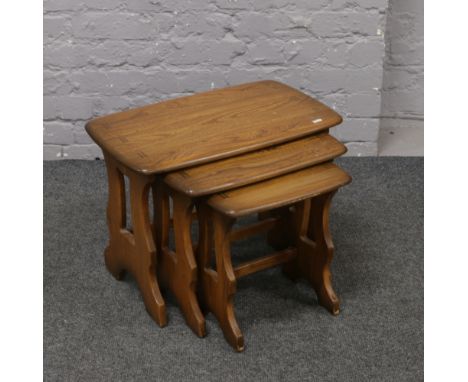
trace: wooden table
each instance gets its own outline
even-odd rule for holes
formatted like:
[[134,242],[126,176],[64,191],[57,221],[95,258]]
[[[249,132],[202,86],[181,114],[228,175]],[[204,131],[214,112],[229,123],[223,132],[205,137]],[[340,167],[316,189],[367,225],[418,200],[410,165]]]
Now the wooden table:
[[[158,197],[161,193],[159,180],[168,172],[239,155],[295,140],[323,131],[340,123],[342,119],[338,114],[318,101],[286,85],[273,81],[262,81],[208,92],[163,102],[94,119],[86,125],[87,132],[103,150],[107,167],[109,186],[109,195],[107,213],[110,240],[105,252],[106,266],[117,279],[121,279],[125,271],[130,271],[135,277],[142,294],[146,308],[155,321],[162,327],[167,323],[165,304],[160,292],[156,270],[158,266],[157,248],[162,246],[161,239],[156,233],[165,228],[158,224],[165,199]],[[176,256],[185,256],[176,260],[185,264],[187,276],[184,280],[193,281],[196,277],[196,266],[191,247],[190,232],[193,204],[190,199],[181,193],[174,196],[174,213],[178,213],[180,225],[174,228],[176,236]],[[183,309],[188,309],[192,318],[189,324],[198,335],[203,336],[205,332],[203,317],[192,304],[196,300],[195,287],[191,284],[192,295],[179,295],[177,290],[172,289]],[[132,229],[127,226],[124,176],[129,179]],[[150,219],[149,202],[150,190],[154,199],[154,222]],[[170,288],[170,276],[183,277],[178,275],[166,275],[166,282]],[[177,251],[178,245],[183,250]]]

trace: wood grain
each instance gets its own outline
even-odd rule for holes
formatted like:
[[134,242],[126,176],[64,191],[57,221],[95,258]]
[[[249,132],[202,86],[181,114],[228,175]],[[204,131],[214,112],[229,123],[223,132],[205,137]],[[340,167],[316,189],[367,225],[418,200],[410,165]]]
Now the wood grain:
[[230,189],[257,182],[330,160],[345,153],[347,147],[326,133],[311,136],[265,149],[218,161],[182,170],[168,174],[165,178],[165,182],[171,187],[192,197],[197,197]]
[[[121,167],[112,157],[105,153],[109,184],[109,196],[107,213],[109,232],[109,244],[105,251],[105,263],[108,270],[115,278],[121,281],[126,271],[130,272],[135,278],[143,298],[146,309],[153,319],[162,327],[167,324],[166,308],[165,303],[160,291],[156,273],[157,259],[154,238],[152,232],[148,204],[149,191],[154,181],[154,177],[146,176]],[[130,202],[133,232],[126,229],[126,205],[123,173],[129,177],[130,185]]]
[[340,123],[342,119],[337,113],[318,101],[295,89],[275,81],[261,81],[212,91],[159,103],[109,115],[95,119],[87,123],[86,130],[98,145],[126,166],[138,172],[149,174],[166,172],[240,154],[296,139],[327,129]]
[[242,277],[270,268],[289,262],[295,259],[297,254],[295,249],[289,248],[282,251],[243,263],[235,268],[234,271],[236,278]]
[[292,280],[306,279],[316,292],[320,305],[324,306],[328,311],[334,315],[338,315],[340,311],[340,302],[334,290],[332,283],[332,277],[330,267],[334,252],[334,248],[329,225],[329,214],[332,197],[336,191],[332,191],[307,200],[297,204],[296,223],[294,225],[296,232],[296,239],[297,257],[283,266],[283,273]]
[[252,213],[265,211],[297,202],[325,192],[337,189],[351,181],[351,177],[344,171],[333,163],[327,162],[265,181],[225,192],[217,194],[209,198],[207,203],[216,210],[226,215],[233,217],[237,217]]
[[[200,309],[196,295],[197,277],[197,266],[193,252],[193,247],[191,237],[191,228],[193,204],[190,198],[182,194],[175,192],[171,192],[164,187],[161,181],[157,180],[157,198],[163,199],[156,204],[163,207],[165,211],[160,211],[163,216],[162,223],[158,223],[158,226],[163,228],[164,233],[157,232],[157,234],[166,235],[162,239],[161,251],[159,253],[158,276],[162,286],[166,287],[172,292],[176,299],[184,317],[188,325],[198,337],[204,337],[206,334],[206,327],[204,317]],[[173,202],[173,228],[175,243],[175,251],[171,251],[168,245],[169,211],[168,195],[170,192]]]

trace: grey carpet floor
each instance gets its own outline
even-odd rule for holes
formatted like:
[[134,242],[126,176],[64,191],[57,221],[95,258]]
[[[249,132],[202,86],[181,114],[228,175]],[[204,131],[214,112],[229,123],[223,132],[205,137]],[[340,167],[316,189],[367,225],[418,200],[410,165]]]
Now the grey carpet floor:
[[[333,317],[318,305],[313,291],[304,283],[295,284],[284,278],[276,268],[239,280],[235,303],[238,320],[245,337],[246,349],[240,354],[234,352],[225,341],[213,315],[207,315],[208,336],[203,339],[197,338],[187,327],[172,297],[167,294],[169,324],[161,329],[148,317],[134,281],[128,276],[124,282],[115,281],[104,267],[103,252],[107,238],[105,211],[107,192],[105,168],[102,161],[65,161],[44,163],[44,377],[46,381],[412,381],[423,380],[423,158],[342,158],[338,163],[353,175],[353,183],[335,195],[331,215],[331,225],[335,246],[333,266],[334,286],[341,300],[341,315]],[[261,239],[249,239],[237,244],[232,253],[236,259],[243,259],[269,251]]]

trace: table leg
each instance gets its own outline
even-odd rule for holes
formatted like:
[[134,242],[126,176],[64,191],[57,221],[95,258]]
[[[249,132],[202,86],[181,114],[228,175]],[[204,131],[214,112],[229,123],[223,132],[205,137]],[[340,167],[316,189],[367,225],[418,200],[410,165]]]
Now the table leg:
[[[214,211],[209,211],[205,209],[199,212],[200,225],[203,229],[202,234],[206,237],[201,237],[198,256],[200,269],[200,286],[201,294],[204,306],[215,315],[220,325],[224,335],[229,344],[237,351],[244,351],[244,338],[236,319],[233,304],[233,298],[236,291],[236,279],[231,261],[230,244],[230,233],[234,220],[226,217]],[[214,239],[214,245],[216,260],[216,272],[210,266],[210,253],[203,252],[209,250],[208,239],[209,232],[207,231],[209,215],[211,212],[213,217]]]
[[108,270],[117,280],[122,280],[125,274],[125,251],[122,242],[122,232],[126,226],[126,211],[125,188],[124,178],[122,173],[118,169],[111,157],[106,155],[106,164],[108,179],[108,193],[107,216],[107,221],[109,233],[109,241],[104,253],[105,263]]
[[287,276],[293,279],[304,278],[309,281],[316,293],[320,304],[326,308],[334,315],[339,314],[339,300],[332,286],[330,267],[334,250],[331,234],[329,228],[329,212],[332,198],[335,192],[331,192],[326,194],[318,196],[296,206],[297,217],[297,241],[298,255],[296,261],[285,266],[284,270]]
[[206,328],[205,319],[198,304],[197,293],[197,265],[194,256],[191,237],[191,230],[193,203],[190,198],[174,191],[172,192],[173,208],[173,225],[175,241],[175,252],[169,249],[167,239],[169,223],[169,205],[168,190],[163,186],[162,181],[157,183],[156,198],[160,216],[156,223],[157,230],[161,230],[162,235],[159,270],[159,277],[163,285],[168,287],[175,296],[186,321],[189,327],[200,337],[206,336]]
[[[161,295],[156,275],[156,250],[151,230],[148,201],[149,191],[154,178],[150,176],[146,176],[120,167],[110,156],[106,154],[106,161],[109,183],[109,198],[107,212],[110,240],[105,252],[105,261],[108,269],[118,280],[122,279],[124,271],[128,271],[135,277],[144,301],[147,310],[151,316],[162,328],[167,322],[165,304]],[[123,171],[127,174],[130,181],[130,198],[133,232],[126,229],[125,194]]]

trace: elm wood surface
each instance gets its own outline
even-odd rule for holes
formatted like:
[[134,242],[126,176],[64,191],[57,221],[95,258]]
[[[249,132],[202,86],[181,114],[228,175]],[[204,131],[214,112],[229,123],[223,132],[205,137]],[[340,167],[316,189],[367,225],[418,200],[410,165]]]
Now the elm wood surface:
[[[109,194],[107,212],[107,219],[109,231],[109,243],[105,250],[105,264],[110,273],[118,280],[122,280],[126,270],[130,272],[136,280],[143,298],[146,309],[154,320],[162,327],[166,325],[167,321],[165,303],[160,292],[158,281],[155,273],[157,260],[155,244],[153,238],[148,206],[149,191],[154,181],[154,177],[140,174],[122,166],[109,155],[104,152],[108,176]],[[124,174],[128,177],[130,185],[130,203],[133,228],[132,232],[126,228],[126,208]]]
[[345,153],[347,149],[343,144],[327,133],[322,133],[294,141],[234,157],[217,161],[171,173],[165,177],[165,181],[170,187],[193,197],[197,197],[230,189],[253,183],[304,168],[312,165],[330,160]]
[[[236,319],[234,311],[233,298],[236,291],[236,278],[231,260],[229,235],[235,219],[227,218],[211,209],[206,204],[201,204],[199,208],[199,246],[197,252],[197,260],[199,275],[199,291],[200,300],[205,312],[211,311],[217,319],[223,332],[224,336],[230,345],[237,351],[244,351],[244,338]],[[214,240],[214,248],[216,263],[216,270],[211,268],[211,239],[210,220],[213,220]]]
[[[218,194],[203,202],[199,201],[199,217],[200,239],[197,254],[199,278],[200,299],[205,311],[211,311],[217,319],[228,343],[237,351],[244,351],[244,338],[235,316],[233,300],[236,290],[236,278],[282,264],[284,273],[293,280],[300,278],[307,279],[316,292],[320,304],[327,308],[334,315],[339,314],[339,302],[331,283],[330,263],[333,255],[333,246],[328,224],[331,199],[336,190],[349,182],[351,178],[337,166],[330,163],[325,164],[241,188],[230,192],[228,197]],[[285,216],[286,210],[290,218],[288,232],[294,244],[294,248],[289,248],[274,254],[233,267],[231,260],[230,241],[257,233],[264,228],[275,229]],[[261,221],[248,228],[232,230],[237,216],[243,215],[247,212],[252,213],[262,212]],[[215,270],[211,265],[211,242],[212,230],[214,239]],[[222,204],[212,202],[219,199],[223,200]],[[255,202],[246,204],[245,200],[255,200]],[[273,207],[272,214],[264,212]],[[279,218],[272,217],[279,212]]]
[[334,252],[334,248],[329,225],[329,214],[332,198],[336,191],[332,191],[307,200],[298,206],[299,210],[294,216],[297,220],[295,226],[297,230],[296,240],[296,246],[298,255],[293,262],[288,263],[283,266],[283,271],[285,275],[294,281],[301,278],[305,279],[311,284],[317,295],[319,303],[334,315],[338,315],[340,310],[339,305],[339,300],[332,286],[332,279],[330,267]]
[[[108,224],[110,237],[109,244],[105,251],[105,261],[107,269],[117,280],[122,280],[126,270],[130,272],[135,278],[142,294],[146,309],[154,320],[162,327],[167,324],[165,303],[160,291],[158,281],[174,294],[188,325],[201,338],[206,334],[205,321],[197,302],[196,293],[197,270],[190,235],[193,205],[189,197],[179,194],[173,195],[174,205],[174,219],[173,226],[177,252],[170,251],[168,247],[168,238],[170,226],[169,196],[161,180],[154,176],[141,174],[127,168],[105,153],[109,184],[108,215]],[[132,216],[132,230],[126,229],[126,208],[124,174],[128,177],[130,184],[130,204]],[[149,195],[151,189],[154,202],[154,223],[151,224],[149,210]]]
[[237,279],[238,278],[276,266],[284,263],[288,263],[296,257],[297,253],[295,249],[290,248],[270,255],[264,256],[259,259],[252,260],[244,263],[239,266],[234,268],[234,272]]
[[[200,337],[204,337],[206,333],[205,319],[200,309],[196,295],[197,277],[197,268],[191,238],[191,228],[193,216],[193,202],[189,197],[167,188],[161,179],[157,179],[154,188],[155,206],[155,234],[157,238],[158,262],[158,275],[161,285],[168,288],[175,296],[186,322],[193,332]],[[169,248],[170,215],[169,196],[173,201],[173,217],[172,224],[175,242],[175,252]]]
[[214,195],[209,198],[207,202],[211,207],[228,216],[235,217],[276,208],[291,204],[340,187],[345,185],[351,181],[351,177],[344,171],[336,165],[330,162],[314,166],[258,183],[242,187]]
[[126,166],[138,172],[149,174],[163,173],[236,155],[297,139],[329,128],[341,123],[342,119],[337,113],[318,101],[293,88],[275,81],[260,81],[198,94],[162,102],[94,119],[86,124],[86,131],[100,147]]

